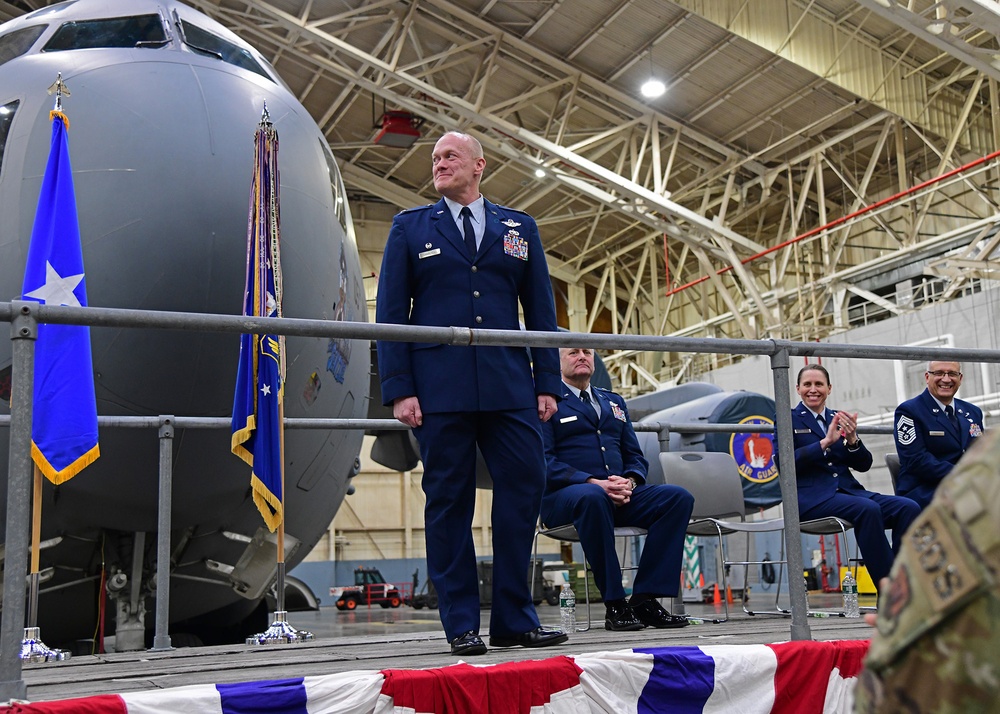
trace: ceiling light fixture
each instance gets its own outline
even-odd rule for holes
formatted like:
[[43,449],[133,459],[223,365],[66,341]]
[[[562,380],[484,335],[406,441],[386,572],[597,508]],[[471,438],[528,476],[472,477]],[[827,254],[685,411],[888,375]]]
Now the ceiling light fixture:
[[661,81],[651,76],[641,87],[640,90],[643,96],[649,98],[655,98],[663,95],[666,90],[665,84]]
[[534,173],[537,178],[543,178],[546,176],[546,172],[541,168],[537,168]]
[[652,99],[662,96],[666,90],[666,85],[655,76],[653,69],[652,52],[652,48],[649,49],[649,61],[650,67],[649,78],[640,88],[640,92],[644,97]]
[[420,127],[422,120],[407,111],[387,111],[382,116],[377,126],[379,130],[372,142],[382,146],[397,148],[410,148],[421,136]]

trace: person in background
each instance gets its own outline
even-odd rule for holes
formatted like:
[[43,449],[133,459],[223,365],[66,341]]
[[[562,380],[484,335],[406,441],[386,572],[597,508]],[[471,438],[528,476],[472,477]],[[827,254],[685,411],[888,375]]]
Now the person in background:
[[911,498],[923,508],[929,503],[939,483],[951,470],[965,452],[983,432],[983,414],[979,407],[955,397],[963,378],[960,363],[952,361],[931,361],[925,373],[926,389],[919,395],[900,404],[894,413],[894,435],[900,466],[896,481],[896,493]]
[[[822,365],[807,365],[798,372],[796,389],[801,401],[792,411],[797,487],[800,517],[803,521],[827,517],[839,517],[853,524],[861,554],[875,584],[888,574],[903,535],[921,509],[918,504],[908,498],[867,491],[857,480],[850,470],[865,472],[871,468],[873,458],[857,434],[857,414],[833,410],[825,406],[832,389],[828,371]],[[892,548],[884,535],[886,528],[892,528]]]
[[[414,429],[424,466],[425,522],[428,574],[437,591],[440,616],[454,656],[481,655],[488,649],[480,635],[479,581],[472,525],[475,506],[477,445],[482,453],[493,481],[493,586],[490,631],[491,647],[542,647],[566,641],[565,633],[540,627],[528,583],[528,564],[546,473],[539,425],[556,413],[556,394],[560,392],[557,351],[548,347],[532,349],[533,365],[525,347],[474,346],[378,341],[377,348],[383,401],[400,421]],[[489,203],[478,190],[486,163],[480,143],[472,136],[451,131],[439,139],[432,152],[432,182],[443,198],[435,204],[403,211],[395,216],[384,251],[376,308],[377,323],[519,330],[519,303],[527,330],[557,331],[552,289],[536,223],[525,213]]]
[[[557,416],[542,425],[547,469],[547,485],[541,508],[542,522],[552,526],[573,522],[606,606],[605,628],[614,631],[632,631],[647,627],[676,628],[689,624],[686,618],[668,613],[657,600],[678,595],[686,528],[695,502],[689,491],[675,485],[646,485],[647,463],[637,439],[622,396],[590,385],[594,370],[594,352],[588,348],[561,348],[560,353],[563,388]],[[626,600],[613,532],[616,526],[636,526],[648,530],[630,600]]]
[[982,714],[999,711],[1000,685],[1000,527],[1000,435],[992,433],[980,439],[941,482],[928,506],[920,513],[905,537],[889,577],[880,589],[878,612],[873,618],[876,629],[855,692],[855,711],[861,714],[895,714],[901,711],[916,714]]

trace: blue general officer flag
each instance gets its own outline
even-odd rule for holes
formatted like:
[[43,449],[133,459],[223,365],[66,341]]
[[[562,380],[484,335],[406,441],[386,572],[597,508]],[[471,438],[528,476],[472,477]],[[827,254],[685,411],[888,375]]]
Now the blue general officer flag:
[[[282,492],[281,403],[283,392],[282,340],[275,334],[242,334],[232,421],[232,451],[252,467],[251,484],[254,500],[269,530],[274,531],[281,522],[283,515]],[[281,317],[281,276],[279,246],[278,209],[277,135],[269,121],[262,120],[256,132],[255,167],[251,189],[246,281],[243,314],[247,316]]]
[[[71,478],[99,457],[97,417],[89,330],[88,326],[47,324],[39,324],[35,350],[32,443],[32,457],[39,470],[57,486]],[[52,127],[50,153],[43,179],[24,275],[23,298],[50,305],[87,306],[85,275],[68,146],[68,120],[62,112],[50,112]]]

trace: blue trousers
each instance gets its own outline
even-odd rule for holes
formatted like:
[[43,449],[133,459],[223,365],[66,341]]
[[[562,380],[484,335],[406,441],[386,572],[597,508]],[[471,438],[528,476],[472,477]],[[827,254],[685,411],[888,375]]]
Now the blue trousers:
[[602,488],[594,483],[572,484],[543,497],[541,512],[543,523],[549,526],[559,526],[572,521],[580,536],[580,542],[594,573],[595,583],[606,601],[625,598],[621,570],[616,551],[613,530],[615,526],[632,526],[645,528],[648,532],[633,585],[633,593],[649,594],[658,597],[675,597],[679,591],[685,532],[695,500],[685,489],[670,485],[641,485],[634,489],[630,502],[622,506],[615,506]]
[[477,443],[493,479],[493,581],[490,635],[508,636],[525,633],[539,626],[528,582],[532,543],[545,479],[544,455],[536,408],[498,412],[424,413],[422,426],[414,430],[424,467],[422,488],[426,496],[425,523],[428,574],[438,594],[440,617],[449,641],[468,631],[480,631],[479,579],[472,525],[476,501],[476,447]]
[[[870,498],[838,491],[831,498],[800,511],[801,521],[827,517],[839,517],[849,521],[853,524],[858,545],[869,573],[877,588],[881,579],[889,574],[894,558],[902,542],[903,535],[922,508],[910,498],[874,493]],[[884,534],[887,527],[892,529],[892,544],[891,548]]]

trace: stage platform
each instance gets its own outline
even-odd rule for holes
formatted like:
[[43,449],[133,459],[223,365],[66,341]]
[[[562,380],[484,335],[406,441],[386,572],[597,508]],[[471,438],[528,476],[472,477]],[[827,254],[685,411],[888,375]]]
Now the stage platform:
[[[23,672],[29,701],[36,702],[115,693],[123,694],[200,684],[208,685],[329,675],[356,671],[419,670],[446,667],[460,661],[451,655],[434,610],[363,608],[349,614],[328,606],[316,612],[289,613],[289,622],[296,628],[313,632],[316,640],[294,645],[254,646],[234,645],[181,648],[165,652],[144,651],[75,656],[66,662],[24,665]],[[738,604],[731,606],[732,620],[718,625],[707,621],[722,612],[719,606],[687,605],[687,615],[705,618],[705,624],[694,624],[678,630],[645,630],[625,633],[607,632],[603,626],[603,604],[593,605],[594,627],[588,632],[577,632],[563,645],[541,649],[490,649],[486,655],[468,658],[470,664],[485,665],[581,655],[638,648],[699,647],[718,645],[757,645],[788,641],[790,634],[790,619],[786,617],[744,615]],[[813,641],[869,640],[873,631],[863,620],[834,617],[808,618]],[[542,605],[538,609],[542,624],[557,625],[559,608]],[[810,597],[810,607],[835,609],[839,599],[825,595],[823,601]],[[488,632],[488,611],[483,612],[482,633]],[[582,618],[587,608],[580,607],[577,615]]]

